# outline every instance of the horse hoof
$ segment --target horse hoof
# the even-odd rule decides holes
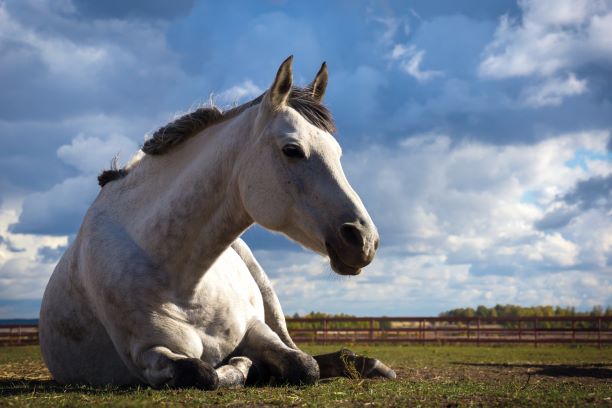
[[[193,358],[187,358],[183,359],[174,360],[173,367],[173,377],[170,383],[171,386],[179,388],[197,388],[205,390],[216,390],[219,386],[219,381],[218,376],[214,368],[210,365],[199,359]]]
[[[374,363],[372,367],[365,375],[365,377],[370,378],[377,378],[396,379],[397,375],[396,375],[395,371],[390,368],[383,363],[376,359],[374,359]]]

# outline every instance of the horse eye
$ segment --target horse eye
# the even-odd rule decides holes
[[[292,158],[304,158],[305,156],[304,152],[301,148],[300,146],[293,144],[288,144],[283,147],[282,150],[285,156]]]

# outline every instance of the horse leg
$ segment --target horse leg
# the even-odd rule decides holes
[[[159,387],[165,385],[178,388],[193,387],[209,390],[217,389],[219,385],[219,379],[216,370],[209,364],[197,358],[190,358],[186,356],[174,353],[170,349],[160,346],[150,348],[139,353],[134,362],[137,367],[140,371],[140,375],[153,387]]]
[[[370,378],[379,377],[391,379],[395,379],[396,375],[394,371],[377,359],[357,355],[349,349],[344,348],[337,352],[314,356],[319,366],[320,374],[320,378],[344,377],[355,378]]]
[[[246,357],[234,357],[229,360],[228,365],[224,365],[216,369],[219,381],[219,387],[226,388],[238,388],[244,386],[252,363],[250,359]]]
[[[245,355],[253,361],[253,366],[249,374],[248,382],[261,382],[268,377],[272,377],[279,382],[285,382],[290,384],[301,385],[314,384],[319,378],[319,371],[317,363],[313,357],[301,351],[288,347],[271,328],[264,323],[257,320],[252,323],[247,331],[243,340],[237,350],[237,355]]]
[[[140,354],[136,362],[148,383],[155,387],[166,385],[178,388],[186,388],[193,387],[208,390],[214,390],[220,387],[234,388],[244,385],[251,363],[250,359],[243,357],[235,357],[229,360],[228,364],[215,369],[209,364],[198,358],[191,358],[174,353],[164,347],[154,347]]]

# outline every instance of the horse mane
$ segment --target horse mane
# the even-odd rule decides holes
[[[161,127],[145,142],[141,149],[146,155],[161,155],[167,152],[172,148],[209,127],[234,117],[253,106],[262,102],[264,94],[237,107],[223,111],[215,106],[202,107],[184,115]],[[319,100],[315,99],[311,88],[293,87],[286,103],[294,109],[310,123],[315,126],[330,133],[334,133],[336,129],[331,113]],[[110,169],[102,171],[98,177],[98,182],[101,187],[112,181],[125,177],[129,171],[126,167],[118,168],[116,158],[113,158]]]

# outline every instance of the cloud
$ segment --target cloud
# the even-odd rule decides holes
[[[345,169],[380,227],[383,245],[375,263],[356,279],[337,278],[319,257],[304,252],[284,238],[253,227],[245,236],[272,275],[287,310],[300,311],[310,303],[330,311],[362,313],[434,313],[449,307],[497,301],[515,303],[565,302],[579,307],[609,302],[610,282],[606,274],[612,264],[608,185],[612,118],[610,67],[612,14],[607,1],[477,1],[467,4],[451,1],[371,4],[366,9],[339,3],[314,8],[291,2],[250,2],[238,5],[224,2],[149,2],[19,1],[0,1],[0,143],[0,298],[39,298],[56,258],[76,231],[86,209],[99,190],[94,177],[118,151],[124,163],[144,138],[178,112],[207,100],[211,92],[219,92],[218,101],[226,105],[255,96],[271,82],[281,60],[295,53],[295,83],[308,84],[324,59],[330,67],[330,81],[325,100],[337,119]]]
[[[257,86],[250,80],[246,80],[240,84],[235,85],[215,95],[222,104],[236,104],[240,102],[244,102],[248,99],[251,99],[258,96],[264,92],[264,90]]]
[[[525,106],[539,108],[549,106],[556,106],[560,105],[565,97],[583,94],[587,89],[587,81],[578,79],[573,73],[569,73],[566,78],[554,78],[548,79],[544,82],[538,85],[529,87],[524,90],[522,98]]]
[[[95,181],[95,177],[84,177],[81,176],[67,179],[45,192],[34,193],[26,197],[24,201],[19,221],[10,227],[10,232],[16,234],[37,234],[63,236],[71,234],[78,230],[85,213],[99,189]]]
[[[0,299],[0,319],[32,318],[38,318],[40,309],[41,301],[40,297],[35,299]]]
[[[195,0],[180,0],[169,3],[162,0],[138,0],[127,2],[119,0],[115,0],[100,2],[93,2],[85,0],[73,0],[75,10],[84,16],[98,18],[128,18],[163,19],[172,19],[185,14],[189,12],[194,4]]]
[[[79,135],[68,145],[61,146],[57,151],[57,155],[63,162],[76,168],[82,173],[89,174],[96,174],[108,166],[112,157],[120,155],[124,157],[128,157],[137,151],[138,147],[132,140],[120,135],[114,134],[103,140],[97,137],[86,137],[83,135]]]
[[[86,211],[97,194],[99,190],[96,179],[98,173],[108,166],[111,158],[120,152],[130,154],[136,152],[137,146],[131,140],[119,135],[111,135],[105,141],[95,137],[86,137],[79,135],[68,145],[61,146],[57,151],[58,157],[67,164],[73,166],[80,171],[80,175],[66,179],[44,192],[37,192],[27,195],[24,200],[18,222],[10,226],[9,230],[13,233],[64,236],[76,233],[80,225]]]
[[[41,256],[39,252],[48,254],[54,250],[59,251],[67,245],[67,237],[57,237],[45,235],[33,235],[17,234],[10,232],[8,226],[12,224],[18,219],[20,203],[5,203],[0,206],[0,235],[6,243],[7,240],[20,251],[14,251],[4,245],[0,245],[0,316],[7,317],[37,317],[39,300],[42,296],[44,288],[54,267],[54,263],[47,258]]]
[[[547,303],[590,308],[595,304],[610,304],[612,286],[608,274],[612,248],[612,224],[606,209],[597,207],[584,212],[559,201],[559,197],[574,197],[574,191],[584,192],[584,199],[600,200],[601,193],[607,195],[609,190],[600,177],[589,177],[601,170],[592,165],[570,167],[566,164],[581,149],[600,153],[604,151],[608,136],[607,131],[559,136],[530,146],[496,146],[473,142],[453,145],[448,137],[434,133],[413,137],[394,147],[375,146],[347,153],[343,160],[349,179],[362,198],[380,231],[381,247],[373,264],[365,269],[360,276],[349,279],[335,277],[319,256],[292,250],[258,250],[256,255],[271,277],[286,312],[309,312],[305,305],[314,304],[314,309],[368,315],[373,309],[382,314],[425,314],[440,310],[467,305],[505,303],[532,305]],[[534,199],[522,201],[528,192]],[[605,157],[594,162],[606,162]]]
[[[550,76],[565,70],[572,70],[598,62],[608,64],[612,63],[612,9],[609,2],[593,0],[525,0],[518,3],[524,12],[520,20],[505,16],[501,18],[494,40],[487,48],[479,68],[480,76],[492,78],[504,78],[536,75],[541,76]]]
[[[390,59],[398,61],[401,69],[419,81],[426,81],[443,74],[442,71],[432,70],[424,70],[420,67],[425,54],[425,50],[417,50],[414,45],[407,47],[401,44],[396,44],[392,50],[390,55]]]
[[[563,196],[563,200],[569,204],[578,204],[582,209],[601,208],[605,211],[609,211],[612,210],[612,173],[607,176],[597,176],[584,180],[578,182],[573,190],[567,193]]]

